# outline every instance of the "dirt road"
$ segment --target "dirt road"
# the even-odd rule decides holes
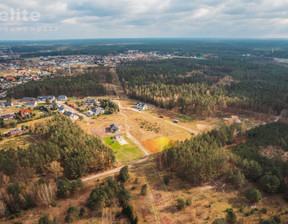
[[[122,167],[117,167],[117,168],[110,170],[108,170],[102,173],[96,174],[81,178],[83,182],[91,180],[105,176],[106,176],[116,173],[120,171]],[[133,162],[127,165],[129,168],[133,167],[133,166],[141,163],[146,161],[149,157],[150,156],[147,156],[135,162]]]

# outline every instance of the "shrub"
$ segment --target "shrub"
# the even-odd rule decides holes
[[[273,173],[266,173],[259,181],[260,185],[265,192],[270,193],[276,193],[278,190],[280,185],[280,181],[278,177],[277,176],[272,174]]]
[[[73,206],[74,207],[70,207],[67,211],[67,216],[65,218],[65,222],[70,223],[78,220],[79,218],[80,212],[78,208]]]
[[[191,206],[192,205],[192,201],[191,198],[188,198],[186,201],[186,206]]]
[[[126,182],[129,178],[129,168],[130,167],[126,166],[122,168],[121,169],[118,176],[118,180],[122,182]]]
[[[227,177],[227,181],[232,184],[237,188],[241,188],[245,185],[246,181],[245,175],[239,170],[238,169],[234,169],[229,171]]]
[[[262,212],[260,213],[267,214],[267,208],[262,208],[261,211]]]
[[[69,194],[72,188],[71,183],[69,180],[65,179],[57,179],[56,183],[57,187],[57,197],[60,198],[66,198]]]
[[[245,190],[244,194],[245,196],[250,202],[255,203],[261,200],[262,199],[262,195],[261,195],[260,191],[254,188],[247,188],[249,189]]]
[[[185,202],[182,198],[178,198],[177,201],[177,207],[180,211],[181,210],[185,208]]]
[[[169,185],[170,179],[171,178],[167,175],[164,175],[164,176],[163,180],[165,185]]]
[[[228,224],[235,224],[237,221],[237,217],[234,211],[232,210],[234,209],[227,209],[226,212],[227,213],[226,216],[226,220]]]
[[[142,185],[141,190],[141,194],[142,196],[146,196],[147,194],[147,184],[143,184],[145,185]]]
[[[38,224],[57,224],[58,223],[56,218],[52,219],[54,220],[52,222],[49,217],[46,215],[44,216],[39,219]]]

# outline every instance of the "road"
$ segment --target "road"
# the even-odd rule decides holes
[[[99,178],[101,177],[110,175],[116,173],[120,171],[122,167],[117,167],[117,168],[110,170],[108,170],[102,173],[96,174],[81,178],[81,179],[83,182]],[[147,156],[137,161],[131,163],[127,165],[130,168],[135,165],[139,164],[146,161],[149,157],[150,156]]]

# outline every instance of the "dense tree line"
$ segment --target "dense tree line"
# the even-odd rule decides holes
[[[97,69],[89,71],[82,75],[72,76],[63,76],[45,79],[41,81],[31,82],[26,83],[21,85],[19,85],[13,88],[13,98],[21,98],[25,96],[36,97],[42,95],[52,95],[59,96],[57,95],[78,96],[99,96],[108,94],[108,93],[104,86],[99,83],[102,82],[106,82],[106,77],[109,73],[109,69],[101,68],[102,69]]]
[[[167,170],[174,171],[182,178],[196,185],[201,184],[208,181],[211,181],[225,173],[227,166],[225,152],[220,148],[224,145],[232,143],[234,140],[236,132],[236,126],[231,126],[229,127],[224,127],[219,130],[214,130],[210,132],[197,136],[189,140],[186,140],[178,145],[168,149],[159,154],[157,160],[159,169],[163,168]]]
[[[135,98],[167,108],[180,107],[183,113],[203,112],[208,113],[214,112],[227,106],[238,109],[243,109],[272,114],[278,114],[284,109],[288,109],[288,104],[287,100],[288,94],[287,76],[288,72],[287,68],[271,64],[248,60],[235,61],[221,60],[207,60],[183,59],[175,59],[129,62],[117,67],[117,72],[120,76],[126,92],[130,97]],[[230,80],[227,85],[220,85],[222,78]]]
[[[134,209],[131,203],[131,195],[130,191],[125,188],[124,183],[128,180],[129,176],[129,169],[127,165],[120,170],[119,174],[116,179],[108,178],[108,180],[102,183],[94,189],[91,192],[88,198],[87,202],[87,206],[91,211],[95,211],[96,213],[101,214],[103,209],[106,207],[115,206],[115,199],[117,199],[119,205],[122,209],[121,214],[127,217],[131,224],[135,224],[138,223],[138,217],[135,213]]]
[[[242,171],[247,179],[258,184],[260,188],[264,191],[268,193],[279,193],[288,191],[288,186],[286,180],[288,176],[288,163],[277,157],[273,157],[269,158],[264,156],[260,153],[261,147],[269,145],[287,150],[288,124],[284,123],[276,122],[260,126],[252,129],[247,132],[247,139],[246,143],[242,143],[232,148],[233,155],[231,157],[232,162]]]
[[[75,179],[91,172],[94,172],[105,169],[113,165],[115,159],[112,150],[105,146],[98,137],[88,135],[68,118],[63,115],[58,115],[44,124],[36,125],[31,131],[32,136],[37,139],[36,143],[31,144],[27,149],[18,148],[17,150],[11,149],[0,151],[0,170],[5,174],[12,177],[22,168],[29,167],[33,168],[38,174],[45,174],[50,171],[51,163],[55,162],[59,162],[59,169],[63,169],[63,176],[71,179]]]

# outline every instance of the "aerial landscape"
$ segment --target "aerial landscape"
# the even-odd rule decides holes
[[[15,224],[54,224],[58,223],[101,224],[145,223],[150,224],[267,224],[288,223],[288,41],[287,22],[288,8],[284,1],[249,1],[196,1],[192,3],[186,0],[149,1],[145,2],[112,0],[110,4],[98,1],[62,1],[54,0],[50,2],[28,0],[24,2],[14,1],[0,3],[0,223]]]

